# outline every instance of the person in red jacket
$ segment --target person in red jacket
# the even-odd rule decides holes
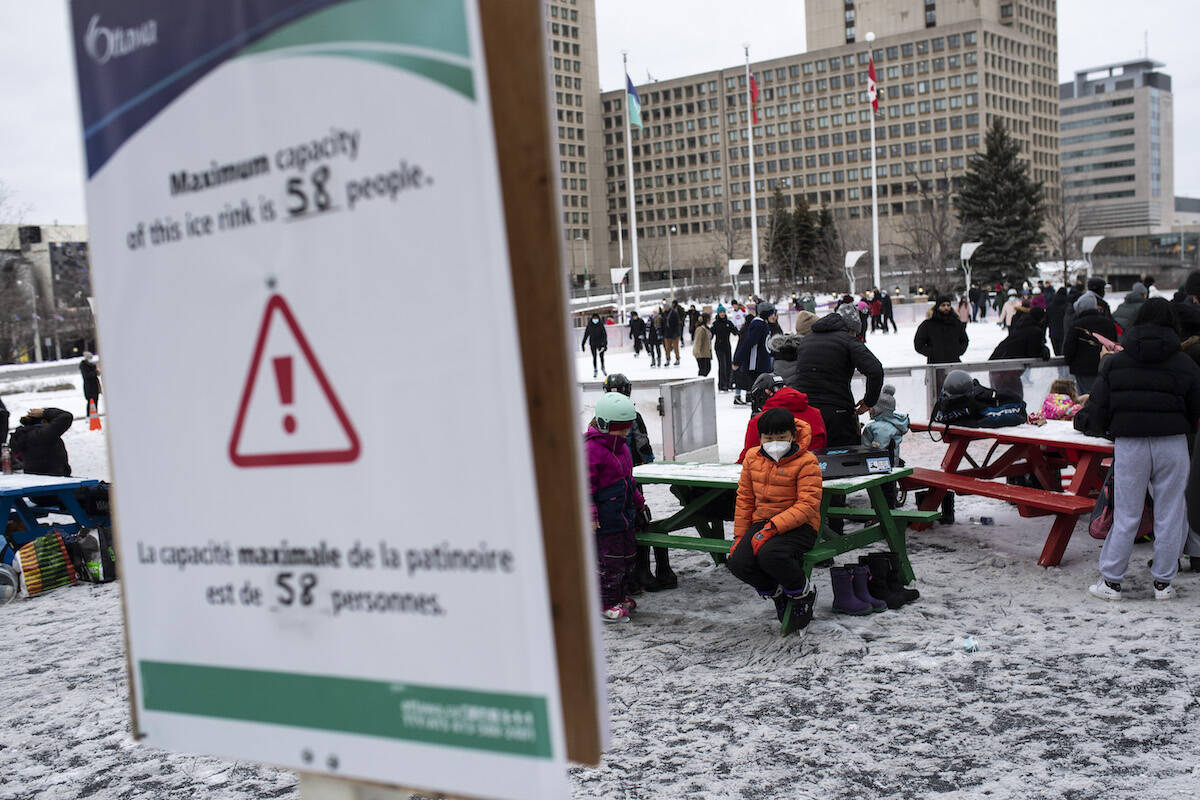
[[[807,395],[785,385],[781,377],[772,373],[768,373],[759,377],[752,389],[750,397],[755,414],[748,423],[744,443],[744,447],[736,462],[742,464],[750,449],[761,444],[756,421],[762,413],[773,408],[782,408],[791,412],[795,419],[805,422],[809,426],[811,439],[807,448],[820,450],[826,447],[827,439],[823,419],[819,411],[808,404]]]

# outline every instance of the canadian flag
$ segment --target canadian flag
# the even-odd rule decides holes
[[[751,109],[751,113],[753,124],[758,124],[757,103],[759,95],[759,89],[755,77],[751,73],[749,81],[749,97]]]
[[[878,102],[878,93],[876,75],[873,58],[869,59],[868,82],[868,95],[874,111],[877,114],[879,109]]]

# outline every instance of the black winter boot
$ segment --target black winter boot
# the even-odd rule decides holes
[[[669,563],[669,550],[665,547],[654,547],[654,554],[656,573],[656,587],[650,591],[673,589],[678,586],[678,580]]]
[[[640,545],[636,547],[635,566],[631,579],[631,593],[636,594],[646,591],[657,591],[657,581],[650,569],[650,547]]]
[[[951,491],[947,491],[941,505],[941,509],[942,513],[940,518],[940,522],[947,525],[954,524],[955,520],[955,494]]]
[[[897,590],[903,594],[905,598],[904,602],[907,603],[919,599],[920,595],[919,591],[915,589],[906,587],[901,576],[900,562],[898,554],[891,551],[885,551],[881,553],[886,559],[890,567],[890,573],[887,579],[889,588]]]
[[[868,581],[868,589],[871,595],[877,599],[884,601],[889,609],[895,610],[904,605],[907,600],[901,587],[897,588],[891,580],[892,568],[884,555],[880,553],[871,553],[859,557],[859,563],[868,567],[870,574]]]

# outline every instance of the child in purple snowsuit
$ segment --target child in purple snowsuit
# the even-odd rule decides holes
[[[597,404],[597,414],[585,433],[585,450],[588,465],[592,520],[596,538],[602,617],[606,622],[627,622],[636,604],[629,596],[629,579],[633,571],[636,549],[636,528],[645,526],[648,516],[644,499],[633,480],[631,455],[627,443],[627,434],[637,415],[632,399],[610,391]]]

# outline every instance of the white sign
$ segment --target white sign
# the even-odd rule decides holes
[[[475,0],[432,3],[110,0],[75,9],[76,52],[84,53],[93,13],[112,31],[153,31],[155,36],[113,39],[106,59],[80,58],[78,65],[89,172],[88,202],[107,396],[137,728],[148,744],[466,795],[511,798],[566,796],[565,754],[543,550],[515,319],[493,313],[513,302],[479,20]],[[491,319],[487,332],[465,352],[455,334],[479,319]],[[417,299],[437,313],[416,325],[404,312]]]

